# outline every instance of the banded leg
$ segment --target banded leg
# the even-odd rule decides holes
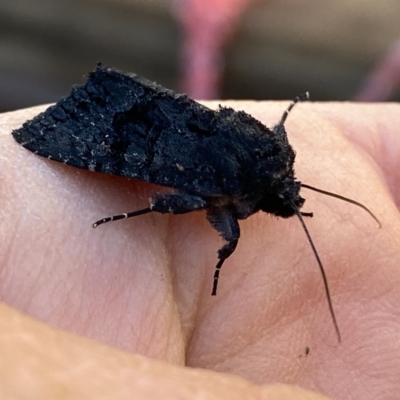
[[[93,226],[95,228],[100,225],[109,222],[133,217],[151,212],[178,214],[182,214],[206,208],[208,204],[202,197],[179,193],[159,193],[152,200],[149,207],[139,210],[110,217],[104,218],[94,223]]]
[[[211,224],[218,232],[227,243],[218,250],[218,255],[219,261],[216,266],[213,283],[212,293],[213,297],[217,294],[217,290],[219,277],[221,268],[226,259],[231,256],[236,248],[240,234],[240,228],[237,220],[229,210],[219,209],[213,209],[207,212],[207,218]]]

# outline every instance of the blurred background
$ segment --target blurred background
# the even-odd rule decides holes
[[[113,0],[0,0],[0,112],[55,101],[68,94],[72,85],[83,83],[87,73],[95,68],[97,62],[142,75],[167,87],[199,99],[289,99],[309,89],[313,100],[400,101],[400,0],[333,0],[329,1],[309,0]]]

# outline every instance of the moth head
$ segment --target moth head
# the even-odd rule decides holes
[[[293,176],[288,176],[276,185],[272,189],[265,192],[259,204],[259,208],[263,211],[279,217],[288,218],[296,214],[296,210],[298,210],[303,206],[305,199],[300,196],[300,190],[301,186],[300,182],[294,180]]]

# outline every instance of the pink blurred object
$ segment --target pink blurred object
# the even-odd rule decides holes
[[[389,100],[394,93],[400,86],[400,41],[397,41],[390,49],[386,56],[382,59],[373,72],[369,75],[359,91],[352,100],[356,101],[373,102],[385,101]]]
[[[246,8],[256,0],[176,0],[174,4],[174,12],[183,27],[184,40],[181,58],[181,90],[193,98],[202,99],[210,99],[219,98],[219,92],[223,70],[223,50],[224,46],[232,36],[234,32],[240,17]]]

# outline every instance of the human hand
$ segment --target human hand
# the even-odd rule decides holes
[[[1,158],[2,222],[0,226],[2,251],[1,294],[5,303],[48,324],[121,349],[124,353],[45,327],[4,306],[1,319],[8,357],[2,357],[5,372],[12,359],[16,366],[41,365],[43,374],[32,381],[49,388],[62,374],[65,391],[82,390],[76,382],[91,382],[88,377],[101,377],[103,383],[93,382],[101,396],[107,389],[123,396],[141,388],[133,381],[140,370],[149,390],[141,396],[159,393],[150,390],[164,390],[173,396],[202,391],[226,398],[256,395],[284,399],[278,390],[297,390],[292,387],[251,387],[234,377],[176,368],[172,364],[204,368],[242,376],[258,384],[283,383],[294,384],[339,398],[393,398],[397,392],[400,368],[398,339],[400,306],[398,261],[400,257],[398,205],[399,201],[397,164],[400,142],[396,137],[400,108],[395,105],[325,104],[299,104],[288,119],[286,126],[290,141],[297,153],[295,168],[299,181],[361,201],[374,212],[382,222],[382,229],[360,208],[302,189],[302,196],[307,199],[302,211],[314,211],[314,217],[306,222],[328,275],[333,304],[342,334],[342,344],[337,344],[317,264],[299,223],[295,218],[284,220],[260,213],[241,222],[242,235],[237,249],[223,266],[217,298],[210,296],[213,275],[221,240],[205,219],[203,212],[179,216],[148,215],[91,229],[91,223],[105,216],[146,207],[148,195],[160,188],[136,181],[79,170],[35,156],[14,142],[9,131],[40,111],[31,109],[2,115]],[[234,104],[236,109],[244,109],[270,126],[278,121],[287,104],[246,102]],[[37,370],[33,368],[6,386],[10,393]],[[163,364],[128,354],[135,353],[168,362]],[[122,369],[133,379],[130,386],[121,375]],[[15,338],[28,341],[33,347],[21,346]],[[88,360],[96,362],[86,368]]]

